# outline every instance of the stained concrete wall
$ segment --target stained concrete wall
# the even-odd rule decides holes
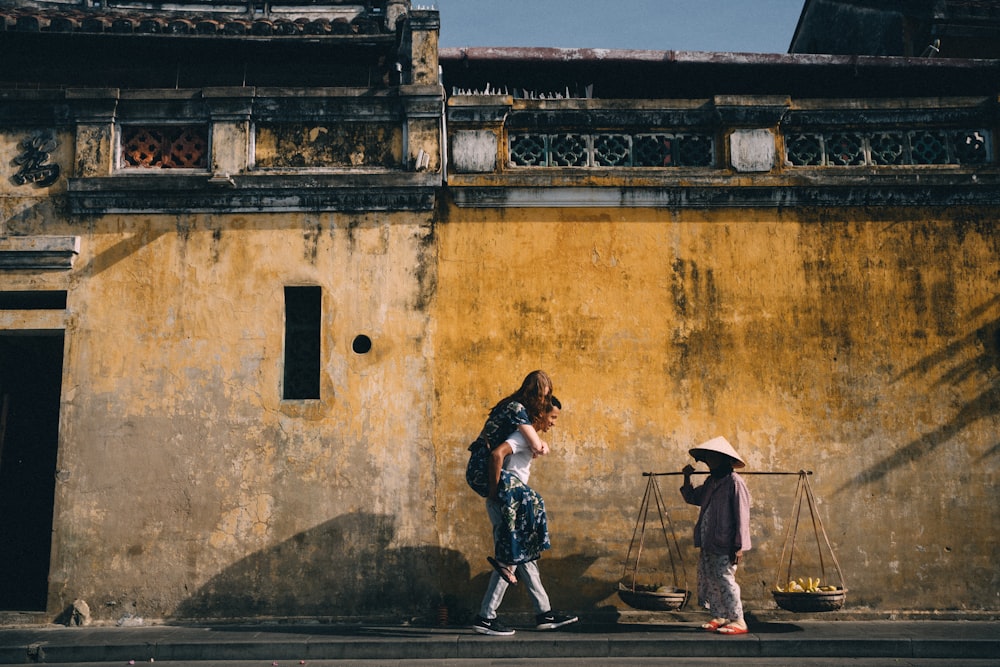
[[[437,526],[442,544],[455,545],[477,570],[492,546],[482,503],[464,487],[464,444],[475,436],[489,406],[535,367],[548,370],[564,407],[549,457],[535,462],[531,482],[545,497],[554,547],[541,562],[555,605],[580,610],[623,606],[613,591],[621,575],[646,481],[642,471],[678,471],[688,461],[687,448],[723,434],[748,461],[747,471],[814,471],[809,482],[818,500],[818,512],[844,576],[850,608],[881,610],[996,610],[998,573],[994,561],[1000,517],[991,499],[997,483],[998,372],[1000,368],[1000,309],[993,284],[1000,269],[994,210],[938,209],[718,210],[714,211],[525,209],[454,209],[440,227],[434,373],[438,398],[434,442],[439,461]],[[751,528],[755,544],[739,576],[747,609],[774,609],[769,591],[777,579],[782,547],[793,521],[795,477],[746,476],[754,499]],[[659,479],[686,560],[687,588],[693,588],[696,553],[690,541],[697,508],[685,507],[678,494],[679,478]],[[797,534],[793,576],[821,576],[816,540],[805,508]],[[670,563],[663,548],[639,564],[644,575],[670,584]],[[839,584],[837,567],[823,547],[827,581]],[[664,543],[654,519],[647,544]]]
[[[108,217],[90,223],[75,284],[67,299],[76,324],[68,331],[60,464],[64,479],[58,487],[50,594],[53,610],[82,597],[103,617],[359,614],[404,590],[418,598],[425,579],[408,584],[405,573],[421,563],[423,551],[438,554],[426,489],[434,487],[430,441],[429,314],[421,302],[421,268],[434,262],[423,250],[430,227],[416,216],[260,216],[223,218],[146,216]],[[323,289],[321,400],[282,401],[284,286],[317,285]],[[362,333],[374,342],[367,355],[352,352],[352,340]]]
[[[436,269],[430,213],[197,215],[126,214],[73,217],[65,213],[65,179],[48,189],[16,187],[9,178],[16,165],[5,163],[0,184],[5,238],[78,237],[80,254],[71,270],[7,270],[0,274],[0,290],[66,290],[66,312],[54,319],[48,311],[3,313],[3,329],[66,328],[49,600],[43,620],[54,619],[76,599],[87,600],[96,622],[111,622],[131,616],[147,619],[261,616],[348,616],[401,613],[438,595],[436,563],[454,559],[434,535],[431,493],[436,472],[430,440],[432,409],[430,314],[427,305]],[[284,347],[284,286],[317,285],[323,289],[321,400],[284,401],[281,394]],[[51,162],[72,165],[73,132],[61,132]],[[0,130],[0,143],[11,155],[30,127]],[[370,352],[355,353],[352,341],[361,334],[373,340]]]
[[[992,499],[997,483],[998,304],[993,285],[1000,269],[994,210],[953,208],[793,210],[463,209],[443,198],[438,211],[389,214],[105,215],[73,220],[61,216],[58,191],[17,197],[5,178],[8,234],[80,235],[80,255],[71,273],[4,272],[3,289],[67,289],[66,348],[48,617],[78,598],[88,600],[96,619],[267,616],[425,617],[444,602],[456,619],[474,609],[485,584],[490,537],[482,503],[464,484],[465,450],[492,403],[535,367],[549,370],[566,408],[552,439],[554,454],[535,464],[533,482],[546,498],[555,544],[541,565],[555,605],[584,612],[626,607],[614,596],[644,486],[643,471],[679,471],[689,447],[717,434],[728,437],[756,471],[809,469],[822,520],[850,590],[849,606],[879,611],[996,610],[997,571],[993,562],[1000,519]],[[281,401],[284,285],[323,287],[322,400]],[[793,478],[748,477],[752,492],[754,548],[740,577],[748,609],[767,609],[792,511]],[[686,562],[684,586],[694,588],[693,509],[681,505],[674,478],[660,479]],[[799,526],[798,576],[819,576],[809,524]],[[372,352],[355,354],[351,342],[359,333],[372,337]],[[510,610],[528,609],[525,596],[511,593]],[[653,578],[673,577],[661,559]],[[827,555],[827,579],[837,579]]]
[[[363,214],[346,212],[70,213],[64,180],[41,190],[12,184],[13,163],[0,165],[4,236],[79,237],[79,254],[70,270],[10,270],[0,273],[0,290],[67,290],[63,316],[4,314],[4,327],[32,328],[17,317],[41,319],[66,333],[48,620],[77,599],[87,599],[96,620],[265,616],[432,618],[442,603],[457,621],[477,607],[489,570],[490,535],[481,499],[464,485],[465,450],[492,404],[534,368],[547,369],[565,406],[548,458],[537,461],[532,480],[547,500],[554,546],[541,563],[555,605],[585,613],[625,608],[615,595],[648,471],[679,471],[689,447],[718,434],[729,438],[755,471],[812,470],[811,484],[854,609],[913,612],[997,610],[996,511],[1000,307],[993,287],[999,271],[996,206],[878,206],[730,208],[462,208],[452,201],[458,185],[436,189],[436,209]],[[754,497],[752,532],[756,543],[740,576],[748,609],[769,609],[784,538],[792,522],[794,477],[747,477]],[[281,401],[284,286],[317,285],[323,288],[321,399]],[[696,511],[681,504],[675,477],[660,481],[686,563],[680,584],[694,589],[694,552],[689,538]],[[821,575],[808,521],[799,525],[796,577]],[[65,129],[50,159],[69,169],[84,151],[80,133]],[[0,146],[13,151],[31,127],[0,128]],[[358,334],[373,339],[368,354],[351,349]],[[508,609],[528,610],[524,595],[512,593]],[[606,189],[616,176],[605,172],[591,182]],[[673,577],[660,559],[652,578]],[[94,153],[108,145],[81,133]],[[825,578],[839,583],[828,555]],[[758,177],[740,174],[735,190]]]

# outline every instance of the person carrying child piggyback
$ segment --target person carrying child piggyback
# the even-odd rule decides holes
[[[698,487],[693,487],[690,479],[695,469],[689,464],[683,468],[684,482],[679,491],[686,503],[700,507],[698,519],[694,529],[694,546],[701,549],[697,570],[699,603],[713,614],[712,620],[702,625],[703,629],[725,635],[747,634],[748,630],[744,618],[739,586],[735,578],[737,567],[742,561],[744,552],[751,548],[749,528],[750,494],[742,477],[733,470],[745,467],[745,463],[726,439],[720,436],[689,450],[694,460],[706,463],[711,471],[707,480]]]

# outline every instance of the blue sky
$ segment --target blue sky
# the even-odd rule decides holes
[[[412,0],[415,6],[438,7],[441,18],[441,47],[493,46],[546,46],[550,47],[778,53],[787,52],[804,0]]]

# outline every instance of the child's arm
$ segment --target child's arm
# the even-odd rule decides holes
[[[531,424],[520,424],[518,429],[524,436],[534,456],[541,456],[549,453],[549,448],[546,442],[541,439],[536,430]]]
[[[509,442],[505,441],[495,448],[491,453],[489,461],[488,474],[488,498],[495,501],[497,497],[497,490],[505,458],[513,452],[512,448]]]

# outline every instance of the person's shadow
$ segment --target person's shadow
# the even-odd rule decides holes
[[[456,550],[433,547],[392,547],[396,525],[392,516],[358,513],[341,515],[231,564],[199,588],[180,604],[170,620],[180,622],[219,619],[281,619],[399,621],[434,626],[470,623],[487,585],[488,571],[472,577],[469,562]],[[595,610],[599,601],[607,598],[613,584],[584,577],[594,558],[576,555],[558,559],[543,558],[541,568],[543,581],[556,607],[560,591],[572,591],[573,609],[579,613],[581,596],[585,606]],[[509,591],[503,607],[514,611],[531,608],[529,597],[514,586]]]

